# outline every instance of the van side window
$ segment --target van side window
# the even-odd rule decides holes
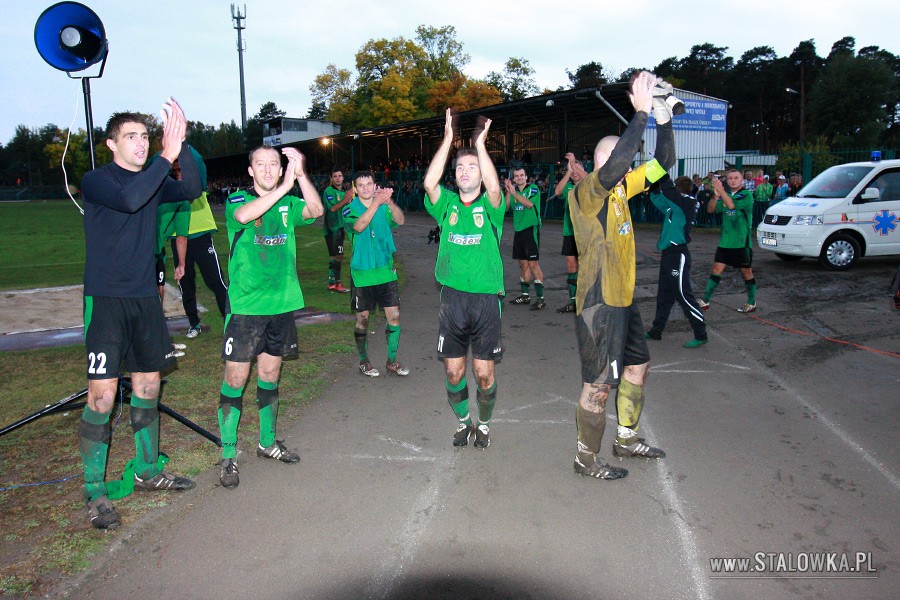
[[[880,201],[896,201],[900,200],[900,170],[886,171],[877,176],[874,180],[867,185],[867,187],[874,187],[880,190]]]

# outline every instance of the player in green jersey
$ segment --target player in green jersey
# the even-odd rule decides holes
[[[560,313],[568,313],[575,312],[575,299],[577,288],[578,258],[578,250],[575,240],[569,208],[568,199],[569,192],[587,175],[584,165],[581,161],[576,160],[574,153],[569,152],[565,156],[567,163],[567,168],[564,176],[557,184],[554,190],[555,195],[563,199],[565,204],[564,208],[563,227],[562,233],[563,239],[561,253],[564,257],[567,275],[567,287],[569,295],[569,302],[556,311]]]
[[[324,224],[323,231],[329,254],[329,272],[327,289],[343,293],[351,292],[341,283],[341,266],[343,254],[344,228],[343,212],[344,208],[353,198],[353,194],[346,195],[343,189],[344,176],[340,168],[334,167],[330,176],[330,185],[322,192],[322,199],[324,211]]]
[[[744,188],[744,181],[740,172],[730,168],[726,173],[727,191],[719,179],[712,180],[715,193],[707,205],[707,213],[720,213],[722,217],[721,238],[716,251],[712,268],[703,297],[698,303],[703,310],[707,310],[711,299],[720,281],[726,265],[740,269],[747,293],[747,302],[737,311],[744,313],[754,312],[756,308],[756,281],[752,271],[751,227],[754,198],[752,192]]]
[[[227,488],[235,488],[239,483],[236,455],[237,431],[242,409],[242,393],[249,376],[252,361],[256,357],[258,374],[257,391],[260,425],[259,443],[256,452],[258,456],[295,464],[300,457],[275,438],[278,407],[278,383],[282,359],[297,356],[297,332],[292,312],[305,306],[297,274],[295,226],[312,224],[323,212],[322,201],[304,170],[304,156],[293,147],[280,150],[288,159],[287,167],[282,169],[280,152],[269,146],[261,146],[250,153],[249,173],[253,179],[253,193],[242,191],[230,195],[226,202],[226,220],[230,250],[228,295],[230,312],[226,319],[222,356],[225,361],[225,375],[221,390],[218,418],[223,449],[220,476],[221,484]],[[303,198],[289,195],[295,181],[299,186]]]
[[[540,190],[537,185],[528,183],[527,173],[524,168],[515,168],[512,181],[507,179],[505,185],[508,201],[513,201],[513,223],[514,227],[513,258],[519,263],[521,294],[511,302],[518,305],[530,304],[532,310],[540,310],[546,306],[544,298],[543,274],[539,262],[540,230]],[[534,282],[536,298],[534,304],[531,304],[530,287],[532,281]]]
[[[396,251],[392,230],[406,221],[402,211],[391,198],[393,190],[389,188],[377,188],[371,171],[357,172],[354,183],[356,195],[348,191],[347,196],[353,198],[345,212],[346,229],[352,238],[353,254],[350,265],[353,282],[351,297],[351,309],[356,313],[355,339],[359,357],[359,369],[362,374],[371,377],[379,376],[379,371],[373,367],[368,357],[368,339],[369,313],[380,305],[384,310],[386,321],[385,337],[387,344],[387,356],[386,371],[399,376],[409,376],[409,369],[396,360],[400,337],[399,292],[392,254]]]
[[[474,447],[484,449],[490,444],[489,425],[496,399],[495,363],[503,357],[500,342],[500,300],[504,292],[503,269],[499,246],[505,209],[498,176],[485,145],[491,121],[486,118],[473,133],[474,148],[460,148],[456,157],[455,178],[459,193],[454,193],[440,185],[454,136],[453,117],[449,108],[446,113],[444,137],[426,173],[423,184],[427,197],[424,208],[438,221],[441,237],[435,269],[436,280],[442,285],[437,355],[444,361],[448,399],[458,421],[453,446],[466,446],[474,432]],[[478,427],[474,426],[469,412],[466,373],[467,353],[472,348],[472,368],[477,384]]]

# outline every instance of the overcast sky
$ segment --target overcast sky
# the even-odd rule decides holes
[[[597,2],[470,0],[408,2],[343,0],[315,1],[247,0],[244,62],[248,119],[267,101],[273,101],[290,116],[303,117],[310,107],[309,83],[331,63],[354,71],[356,51],[370,38],[414,37],[417,25],[453,25],[471,60],[465,71],[468,76],[481,77],[493,69],[499,72],[510,55],[529,59],[540,88],[569,86],[565,70],[595,60],[616,74],[629,67],[651,68],[668,56],[688,56],[691,46],[707,42],[728,48],[735,61],[749,48],[769,44],[779,56],[788,55],[801,40],[814,39],[819,55],[826,56],[833,42],[847,35],[856,37],[857,49],[875,44],[896,54],[900,52],[896,28],[900,18],[900,5],[890,0],[823,0],[735,2],[728,0]],[[125,109],[158,114],[163,99],[171,94],[182,103],[189,119],[211,124],[241,120],[236,34],[232,24],[229,0],[88,0],[82,3],[96,12],[105,26],[110,52],[104,76],[91,82],[94,123],[102,127],[112,112]],[[0,66],[0,143],[7,144],[19,123],[34,128],[51,122],[65,129],[74,120],[74,128],[84,128],[82,85],[44,62],[34,46],[34,26],[40,14],[55,2],[34,0],[5,0],[0,28],[4,45]]]

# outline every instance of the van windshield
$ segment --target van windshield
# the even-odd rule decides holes
[[[815,198],[845,198],[861,180],[872,171],[873,167],[869,166],[858,166],[843,165],[831,167],[817,176],[799,191],[797,197],[802,198],[806,197]]]

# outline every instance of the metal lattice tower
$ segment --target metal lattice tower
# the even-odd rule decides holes
[[[246,27],[243,22],[246,18],[246,5],[244,5],[242,13],[234,4],[231,4],[231,14],[233,22],[233,27],[237,32],[237,48],[239,60],[240,87],[241,107],[242,130],[246,131],[247,125],[246,102],[245,93],[244,74],[243,59],[244,45],[242,37],[242,32]]]

